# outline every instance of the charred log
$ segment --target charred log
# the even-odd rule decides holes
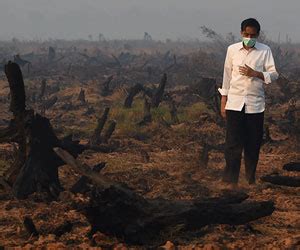
[[[300,162],[292,162],[288,163],[283,166],[283,170],[290,171],[295,171],[300,172]]]
[[[261,177],[261,180],[265,182],[268,182],[272,184],[284,186],[295,187],[300,187],[300,178],[298,177],[283,176],[278,174],[272,174],[268,175]]]
[[[201,201],[172,201],[161,199],[148,200],[130,190],[126,185],[118,183],[114,183],[103,176],[95,174],[89,167],[85,166],[61,149],[54,149],[63,160],[77,171],[90,179],[95,187],[91,193],[90,203],[86,207],[81,209],[92,226],[91,235],[98,230],[102,232],[117,236],[132,244],[160,244],[167,239],[158,239],[157,234],[168,231],[168,229],[178,225],[182,225],[184,230],[196,230],[210,224],[224,224],[239,225],[272,214],[274,210],[274,203],[270,201],[263,201],[259,202],[253,201],[243,202],[248,196],[244,194],[226,193],[221,197],[208,199]]]

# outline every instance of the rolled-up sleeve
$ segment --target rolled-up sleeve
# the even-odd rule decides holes
[[[232,57],[230,47],[228,47],[225,60],[224,66],[223,79],[222,88],[218,88],[219,93],[223,96],[227,96],[230,87],[230,83],[232,75]]]
[[[264,81],[267,85],[268,84],[278,79],[279,74],[278,73],[276,70],[274,59],[270,47],[267,51],[265,59],[264,67],[264,71],[262,72],[264,76]]]

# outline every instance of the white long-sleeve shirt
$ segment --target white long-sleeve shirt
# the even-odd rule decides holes
[[[253,48],[249,51],[244,48],[242,42],[234,43],[228,47],[224,67],[223,81],[222,88],[218,89],[221,95],[227,96],[227,102],[225,108],[227,110],[232,110],[241,111],[245,103],[245,113],[259,113],[265,111],[265,104],[264,83],[267,85],[278,78],[278,74],[276,70],[274,61],[271,50],[267,45],[257,42]],[[264,81],[256,77],[250,77],[240,74],[239,70],[239,66],[244,66],[246,64],[255,70],[263,73],[264,77]]]

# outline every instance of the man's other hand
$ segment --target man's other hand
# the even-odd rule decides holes
[[[221,101],[221,115],[225,120],[226,118],[226,112],[225,108],[227,100],[227,96],[222,96]]]

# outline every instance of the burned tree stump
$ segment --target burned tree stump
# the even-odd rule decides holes
[[[108,143],[108,141],[112,135],[114,131],[116,126],[116,122],[115,120],[111,120],[109,123],[108,127],[102,138],[102,142],[104,143]]]
[[[56,56],[56,52],[54,48],[50,46],[48,52],[48,60],[49,62],[53,62]]]
[[[163,98],[164,94],[165,87],[167,82],[167,75],[165,74],[163,74],[163,76],[159,85],[152,97],[151,100],[151,107],[158,107]]]
[[[82,105],[86,104],[85,95],[85,91],[81,88],[80,92],[77,99],[78,99],[78,102],[79,100]]]
[[[46,79],[43,79],[41,85],[40,93],[38,97],[39,101],[40,100],[44,97],[46,90],[47,83]]]
[[[17,64],[9,62],[5,67],[5,72],[9,83],[11,96],[11,102],[10,109],[13,113],[14,117],[11,121],[8,128],[0,131],[0,142],[15,142],[19,145],[15,162],[13,163],[11,167],[5,174],[6,179],[11,186],[13,194],[18,198],[24,198],[36,191],[45,191],[55,198],[62,189],[58,177],[58,167],[63,164],[62,160],[53,152],[53,147],[58,146],[68,150],[70,148],[75,151],[72,156],[76,156],[84,150],[80,146],[78,150],[74,150],[79,144],[66,144],[65,141],[60,141],[55,135],[48,119],[38,114],[34,114],[34,110],[25,110],[25,97],[24,84],[21,70]]]
[[[24,83],[22,73],[19,67],[16,63],[9,62],[5,67],[5,73],[7,77],[9,83],[10,93],[11,98],[10,101],[10,110],[13,114],[13,118],[10,122],[9,127],[1,131],[0,132],[0,141],[5,142],[5,141],[18,143],[19,149],[15,158],[14,162],[9,170],[7,180],[11,185],[15,180],[17,175],[25,161],[26,157],[27,145],[26,147],[25,124],[26,114],[25,107],[26,109],[25,100],[26,100]]]
[[[208,166],[209,158],[209,153],[210,149],[211,149],[207,143],[204,143],[202,149],[200,151],[199,158],[199,162],[200,166],[206,168]]]
[[[112,93],[111,92],[111,91],[109,87],[112,80],[113,80],[114,76],[112,75],[108,77],[105,81],[102,86],[101,93],[102,96],[107,96]]]
[[[26,230],[31,237],[31,235],[34,236],[38,236],[39,234],[35,226],[33,221],[30,217],[26,216],[25,218],[24,216],[23,224]]]
[[[179,120],[177,116],[177,107],[175,102],[171,95],[168,93],[166,93],[163,98],[163,100],[167,102],[170,110],[171,120],[173,124],[179,123]]]
[[[146,97],[145,96],[144,103],[144,116],[142,120],[143,121],[138,122],[137,126],[145,126],[147,124],[151,123],[152,119],[151,112],[151,105],[148,101]]]
[[[101,134],[106,122],[108,118],[108,114],[110,109],[107,106],[104,111],[102,116],[98,119],[97,124],[97,126],[89,142],[90,147],[91,146],[95,146],[98,145],[102,143],[107,143],[109,139],[113,133],[115,129],[116,123],[116,121],[112,120],[109,123],[109,125],[106,131],[103,136]]]
[[[140,84],[136,84],[136,85],[132,87],[129,91],[129,93],[126,99],[125,98],[124,107],[127,108],[131,108],[133,101],[134,97],[140,92],[145,90],[143,86]]]
[[[43,114],[46,110],[47,110],[54,106],[58,100],[58,97],[56,96],[54,96],[49,99],[44,101],[40,106],[40,108]]]

